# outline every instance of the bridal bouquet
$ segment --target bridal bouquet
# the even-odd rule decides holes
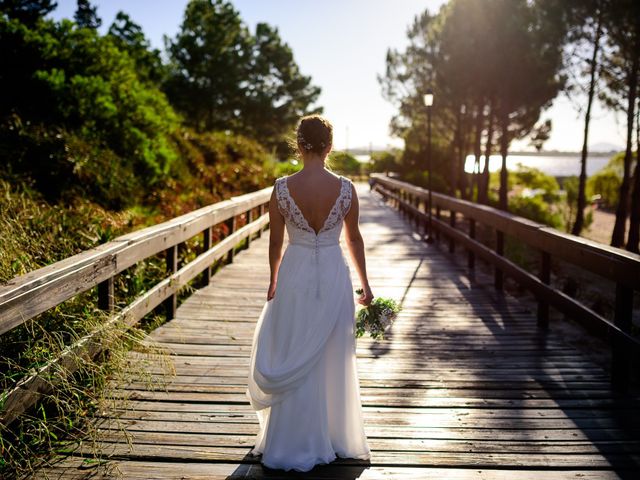
[[[356,338],[363,336],[367,331],[372,339],[384,339],[384,332],[393,322],[401,309],[400,305],[394,299],[380,297],[376,297],[367,307],[360,308],[356,315],[356,329],[355,334]],[[360,295],[364,292],[362,288],[354,290],[356,294]]]

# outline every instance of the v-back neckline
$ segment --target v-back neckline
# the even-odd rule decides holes
[[[284,177],[283,182],[288,196],[291,200],[292,205],[297,210],[307,229],[314,233],[316,237],[320,235],[324,230],[336,207],[342,195],[343,189],[343,176],[339,176],[340,183],[340,187],[338,195],[335,200],[319,231],[317,233],[313,228],[308,221],[297,204],[297,203],[291,194],[288,184],[288,177]]]

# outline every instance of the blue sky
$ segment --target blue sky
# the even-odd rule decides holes
[[[283,40],[290,45],[303,74],[311,76],[314,84],[323,88],[318,104],[324,107],[324,115],[334,124],[334,141],[336,148],[377,146],[382,147],[389,145],[402,146],[402,141],[389,135],[388,125],[395,108],[383,99],[376,75],[384,72],[387,47],[402,48],[407,44],[406,31],[415,16],[427,8],[431,11],[436,11],[445,0],[326,0],[322,2],[307,0],[232,0],[234,6],[252,30],[257,22],[266,22],[277,27]],[[94,0],[103,23],[101,30],[106,31],[119,10],[125,11],[142,27],[154,47],[163,49],[163,35],[174,36],[180,25],[187,0]],[[545,112],[542,118],[551,118],[554,123],[551,138],[545,145],[545,149],[578,151],[581,147],[582,133],[581,119],[568,100],[558,97],[549,111]],[[615,115],[595,105],[589,144],[611,143],[620,147],[624,145],[624,123],[622,115]],[[58,8],[51,16],[56,19],[72,17],[76,7],[76,0],[58,0]],[[526,142],[514,142],[511,150],[526,149]]]

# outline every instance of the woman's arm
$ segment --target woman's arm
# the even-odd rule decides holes
[[[358,298],[358,302],[366,306],[370,304],[373,298],[367,275],[365,255],[364,242],[359,229],[359,203],[355,187],[351,183],[352,193],[352,197],[350,209],[344,218],[345,226],[345,233],[347,246],[357,270],[363,291],[363,294]]]
[[[269,220],[270,224],[269,229],[270,234],[269,251],[270,277],[270,283],[267,294],[267,300],[271,300],[274,296],[277,282],[277,276],[282,256],[282,249],[284,237],[284,232],[285,226],[284,219],[278,208],[275,186],[272,193],[269,203]]]

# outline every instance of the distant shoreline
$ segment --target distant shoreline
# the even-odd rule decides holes
[[[509,155],[516,156],[549,156],[560,157],[564,156],[569,157],[581,157],[581,152],[553,151],[529,152],[525,152],[521,151],[517,152],[509,152]],[[588,152],[588,158],[595,158],[610,157],[618,153],[618,150],[614,150],[610,151],[598,151]]]
[[[538,156],[547,157],[551,156],[556,157],[581,157],[581,152],[548,150],[544,150],[539,152],[535,151],[509,151],[508,156]],[[335,149],[339,151],[348,151],[351,155],[358,156],[368,155],[371,153],[385,152],[391,150],[392,148],[373,147],[370,151],[368,148],[342,149]],[[608,151],[600,150],[588,151],[588,158],[593,158],[610,157],[625,150],[622,149],[618,150],[612,150]],[[473,154],[471,151],[469,155]]]

